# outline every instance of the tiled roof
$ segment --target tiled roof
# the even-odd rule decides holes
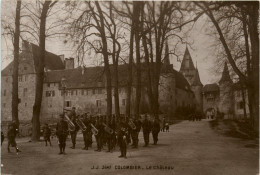
[[[105,87],[106,82],[105,77],[104,67],[99,66],[101,67],[90,67],[84,68],[80,67],[73,69],[58,70],[54,71],[49,71],[45,73],[45,83],[49,83],[56,82],[60,83],[61,80],[64,76],[66,79],[67,88],[86,88],[101,87]],[[127,86],[128,72],[128,64],[118,65],[118,78],[119,86]],[[173,73],[176,78],[176,87],[185,90],[191,91],[190,85],[189,84],[182,74],[173,69],[170,73]],[[141,67],[143,73],[142,74],[141,82],[143,86],[147,85],[147,79],[146,74],[144,71],[145,67],[143,63]],[[135,77],[136,72],[135,70],[135,66],[133,66],[133,85],[135,85]],[[110,65],[111,75],[115,74],[113,73],[113,65]],[[112,76],[112,87],[113,85],[114,78],[114,76]]]
[[[47,51],[45,53],[45,68],[51,70],[59,70],[64,69],[64,65],[60,57],[59,56]],[[31,43],[32,48],[33,56],[35,63],[38,63],[39,58],[40,54],[40,50],[39,46],[32,44]]]
[[[195,70],[195,68],[190,54],[187,45],[186,48],[183,58],[181,65],[180,71],[187,69],[191,70]],[[189,67],[186,67],[185,63],[186,61],[187,59],[189,62]]]
[[[206,84],[203,88],[203,92],[218,92],[219,90],[219,86],[215,83],[213,84]]]
[[[38,63],[40,52],[39,46],[35,45],[36,44],[29,43],[26,41],[24,41],[23,46],[27,50],[23,50],[19,55],[19,65],[20,63],[19,70],[19,74],[24,74],[35,73],[35,69],[34,65]],[[64,65],[60,57],[59,56],[54,54],[47,51],[45,53],[45,68],[49,70],[57,70],[64,69]],[[2,75],[12,75],[13,60],[8,66],[1,71]],[[22,67],[20,66],[22,65],[27,67],[26,70]]]
[[[191,85],[194,86],[203,86],[200,80],[198,69],[196,69],[196,73],[192,83]]]

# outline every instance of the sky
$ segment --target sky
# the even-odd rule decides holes
[[[214,61],[216,57],[215,49],[212,46],[214,39],[210,37],[207,33],[208,28],[207,23],[205,23],[207,16],[202,16],[194,25],[188,34],[187,40],[192,44],[187,46],[190,52],[194,65],[198,65],[197,66],[200,76],[201,81],[204,85],[206,84],[218,82],[220,78],[220,73],[217,74],[213,69],[214,65]],[[54,38],[56,39],[46,40],[46,50],[55,54],[60,55],[64,54],[66,58],[71,57],[75,57],[75,53],[72,47],[64,44],[64,38]],[[1,40],[1,65],[2,69],[6,67],[12,60],[12,45],[10,40],[7,40],[2,37]],[[10,15],[10,11],[13,11],[14,7],[9,5],[2,2],[1,9],[1,17],[3,20],[6,16]],[[173,66],[175,70],[179,70],[181,64],[174,56],[170,56],[170,61]],[[94,57],[89,59],[90,61],[87,62],[88,66],[93,66],[97,64],[97,62],[94,55],[92,53],[89,57]],[[179,52],[183,54],[179,57],[182,59],[187,44],[182,44],[179,48]],[[169,40],[169,50],[171,50],[171,44]]]

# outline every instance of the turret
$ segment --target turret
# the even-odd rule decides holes
[[[224,68],[222,74],[222,76],[219,82],[220,96],[219,105],[218,107],[219,111],[224,113],[224,118],[232,118],[233,110],[232,105],[233,107],[233,100],[232,85],[233,83],[230,77],[228,68],[227,63],[225,63]]]

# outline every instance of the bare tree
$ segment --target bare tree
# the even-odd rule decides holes
[[[258,26],[259,4],[256,2],[244,3],[246,2],[223,2],[219,3],[211,2],[194,2],[202,11],[206,13],[214,25],[216,29],[219,36],[219,39],[222,44],[227,58],[230,64],[234,71],[238,76],[241,82],[243,82],[246,86],[248,91],[249,107],[253,127],[258,131],[259,111],[258,107],[259,101],[259,61],[259,43]],[[230,40],[230,33],[234,30],[226,30],[227,25],[223,25],[223,21],[230,21],[235,19],[238,23],[238,29],[240,29],[240,35],[234,37],[242,36],[235,41],[233,36]],[[237,57],[237,52],[233,52],[234,44],[237,46],[240,46],[242,55],[240,55],[242,59],[246,60],[245,62],[246,72],[236,63]],[[224,9],[228,9],[229,13],[225,13],[222,17],[218,12]],[[241,45],[236,42],[239,40],[245,42]]]
[[[13,72],[12,79],[13,77],[12,86],[12,120],[15,121],[17,126],[19,127],[18,107],[19,102],[18,97],[18,77],[19,59],[19,47],[20,29],[20,19],[21,1],[19,0],[17,0],[16,12],[15,25],[14,42],[13,41],[14,49],[14,53],[13,68]]]
[[[53,1],[45,1],[43,4],[40,19],[39,45],[40,49],[40,55],[38,63],[35,63],[36,77],[36,84],[35,99],[33,107],[32,129],[32,141],[36,141],[40,139],[40,114],[42,99],[43,88],[44,74],[45,52],[46,53],[45,49],[46,31],[46,26],[47,14],[49,10],[57,1],[51,2]]]

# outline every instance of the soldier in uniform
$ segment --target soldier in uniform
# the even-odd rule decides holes
[[[101,117],[97,117],[96,123],[95,126],[98,131],[98,134],[96,135],[95,136],[97,144],[97,149],[95,151],[101,152],[102,146],[102,135],[103,133],[102,128]]]
[[[75,130],[74,131],[70,131],[71,138],[72,142],[72,146],[69,148],[75,149],[76,141],[77,133],[79,129],[79,127],[76,122],[77,117],[74,115],[72,115],[71,118],[71,120],[75,127]]]
[[[146,113],[145,115],[145,118],[142,124],[143,132],[144,139],[145,143],[144,147],[147,147],[149,143],[149,136],[151,129],[151,124],[147,117]]]
[[[51,133],[51,131],[47,123],[46,123],[43,129],[43,134],[45,142],[46,143],[45,146],[47,146],[47,142],[49,142],[50,146],[52,146],[51,143],[50,139]]]
[[[89,148],[92,143],[92,139],[91,126],[91,122],[88,117],[86,113],[84,116],[83,122],[85,125],[87,129],[85,130],[87,131],[81,131],[83,132],[84,144],[85,145],[83,149],[84,150],[88,150],[88,146]]]
[[[9,124],[8,129],[8,134],[7,132],[8,140],[8,153],[10,153],[10,144],[13,148],[14,146],[18,155],[18,152],[22,152],[18,149],[15,139],[16,135],[16,128],[15,128],[13,123],[11,124]]]
[[[142,124],[138,118],[136,117],[133,122],[136,127],[135,129],[132,129],[132,137],[133,143],[132,147],[134,148],[138,148],[138,144],[139,138],[138,140],[139,133],[141,129]]]
[[[68,125],[66,121],[64,119],[64,114],[61,114],[60,116],[60,120],[57,124],[56,129],[56,134],[58,138],[58,142],[60,150],[60,153],[58,154],[65,154],[66,140],[68,132]]]
[[[132,135],[131,137],[132,130],[131,126],[129,124],[129,117],[127,117],[129,116],[125,117],[125,119],[127,127],[128,134],[127,135],[127,144],[130,144],[131,143],[131,139]]]
[[[114,132],[113,133],[111,136],[111,149],[115,149],[116,143],[116,120],[114,114],[113,117],[109,125],[110,128],[113,129]]]
[[[158,119],[156,117],[154,121],[152,124],[152,132],[154,143],[154,145],[157,145],[158,139],[158,135],[160,131],[160,124]]]
[[[121,157],[128,158],[126,157],[127,149],[127,133],[128,135],[127,129],[127,125],[122,117],[120,124],[120,130],[118,132],[118,143],[120,148],[121,154],[119,157],[120,159]]]

